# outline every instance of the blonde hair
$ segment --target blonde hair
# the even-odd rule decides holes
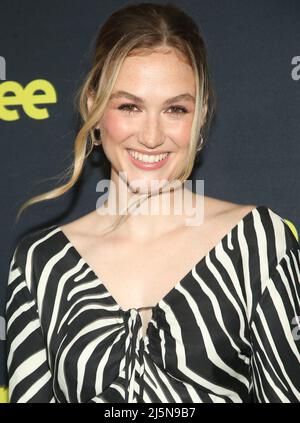
[[[196,94],[195,112],[191,132],[191,139],[184,164],[174,177],[183,183],[189,177],[192,171],[197,153],[202,149],[206,143],[208,130],[214,113],[215,103],[215,97],[209,73],[205,43],[195,22],[186,13],[176,6],[171,4],[140,3],[133,5],[129,5],[118,10],[111,14],[101,28],[97,36],[92,67],[75,97],[82,120],[82,125],[75,139],[74,146],[74,160],[70,167],[65,171],[64,176],[70,178],[67,182],[56,188],[27,200],[20,208],[16,218],[29,206],[39,202],[56,198],[64,194],[74,186],[81,174],[85,163],[93,148],[95,140],[94,129],[104,113],[122,64],[127,56],[150,53],[155,50],[166,48],[173,48],[180,53],[192,67],[195,76]],[[112,225],[111,230],[115,229],[128,215],[120,215]],[[93,98],[93,104],[89,112],[88,108],[88,98],[91,94]],[[201,128],[204,142],[200,145],[201,133]],[[152,194],[147,194],[147,198]]]

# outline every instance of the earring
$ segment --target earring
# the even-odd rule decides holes
[[[94,135],[95,139],[99,141],[100,142],[94,142],[95,147],[96,146],[100,146],[101,144],[101,133],[99,128],[95,128],[94,131]]]

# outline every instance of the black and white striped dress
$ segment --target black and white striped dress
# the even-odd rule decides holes
[[[260,205],[252,210],[204,257],[196,264],[152,310],[152,317],[143,337],[140,309],[123,310],[69,240],[57,224],[24,236],[18,244],[11,259],[7,297],[7,360],[10,402],[132,403],[136,402],[159,403],[300,402],[300,246],[289,227],[279,215],[267,206]]]

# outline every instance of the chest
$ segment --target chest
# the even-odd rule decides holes
[[[190,230],[164,240],[142,244],[135,244],[128,242],[91,242],[87,243],[83,241],[75,244],[80,246],[80,253],[94,272],[101,280],[108,291],[123,310],[127,309],[153,306],[162,298],[204,257],[211,251],[219,240],[219,233],[209,235],[206,231]]]
[[[214,230],[210,227],[200,228],[191,227],[181,232],[157,241],[138,244],[119,240],[111,241],[90,237],[86,238],[72,237],[71,241],[96,276],[101,280],[107,292],[124,311],[134,308],[138,308],[141,317],[143,334],[145,334],[152,315],[152,308],[177,286],[183,278],[192,272],[193,267],[203,259],[216,245],[224,235],[218,226]]]

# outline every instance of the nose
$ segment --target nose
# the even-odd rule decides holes
[[[140,144],[146,148],[150,149],[154,149],[160,147],[164,142],[164,135],[160,125],[159,119],[154,116],[150,117],[148,117],[142,129],[140,136],[139,144]]]

